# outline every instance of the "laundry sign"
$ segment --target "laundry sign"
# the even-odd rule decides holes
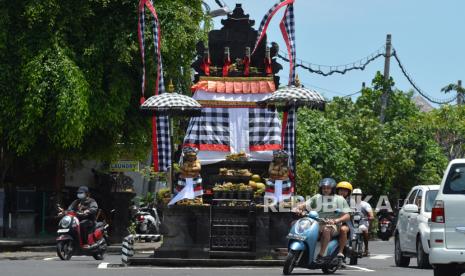
[[[110,163],[110,167],[109,170],[112,172],[130,172],[139,171],[139,163],[138,161],[124,160],[120,160]]]

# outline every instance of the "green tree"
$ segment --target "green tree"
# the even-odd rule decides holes
[[[360,97],[354,102],[348,98],[335,98],[327,104],[326,112],[320,112],[300,110],[298,120],[298,160],[297,168],[298,192],[305,194],[315,192],[318,179],[322,177],[331,176],[338,181],[346,180],[363,189],[365,193],[375,195],[388,194],[394,199],[405,196],[412,186],[422,184],[438,184],[447,163],[447,159],[435,139],[437,135],[437,129],[432,128],[434,116],[421,113],[412,101],[412,92],[406,93],[395,89],[391,90],[384,124],[379,123],[380,103],[380,98],[385,85],[383,76],[378,72],[374,78],[372,87],[364,89]],[[392,88],[394,83],[392,77],[389,82]],[[449,117],[446,121],[450,124],[452,120]],[[453,117],[458,120],[458,114]]]
[[[450,160],[457,158],[463,158],[465,155],[465,109],[464,105],[452,106],[447,105],[431,112],[425,119],[427,125],[434,134],[434,137],[436,141],[441,147],[443,154]]]
[[[459,80],[460,84],[449,84],[441,89],[442,92],[447,93],[451,92],[452,91],[456,91],[457,93],[457,101],[458,105],[460,105],[464,103],[465,92],[465,88],[461,86],[461,80],[460,82]]]
[[[350,179],[355,175],[355,171],[352,156],[359,154],[348,143],[344,134],[339,128],[336,121],[325,118],[323,113],[316,111],[301,109],[298,114],[297,143],[297,173],[298,193],[305,195],[309,195],[316,191],[318,181],[323,177],[332,177],[336,179]]]
[[[141,66],[137,35],[137,1],[124,1],[107,0],[83,1],[28,0],[19,2],[3,1],[0,7],[0,89],[0,134],[2,182],[9,167],[21,158],[22,162],[45,163],[73,159],[92,158],[110,160],[122,154],[130,154],[134,157],[145,157],[151,141],[150,120],[142,116],[138,109],[140,93]],[[205,19],[202,12],[200,0],[187,1],[177,0],[156,0],[155,4],[161,24],[162,38],[162,50],[166,80],[173,79],[185,92],[190,84],[190,64],[195,54],[196,42],[205,38],[205,32],[200,27],[200,22]],[[150,24],[146,23],[146,51],[148,86],[146,94],[150,96],[155,78],[153,47]],[[147,11],[147,19],[151,17]]]

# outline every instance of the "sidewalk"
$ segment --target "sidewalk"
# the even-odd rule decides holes
[[[56,251],[55,238],[49,239],[50,238],[40,239],[36,238],[36,239],[7,239],[0,240],[0,261],[5,260],[28,260],[30,259],[41,260],[48,257],[56,257]],[[154,250],[160,247],[161,241],[156,243],[137,243],[134,249],[137,254],[141,256],[148,256],[153,254]],[[121,244],[119,243],[108,245],[107,254],[112,255],[121,255]]]
[[[0,238],[0,252],[5,251],[10,251],[19,250],[24,247],[29,246],[38,246],[55,245],[55,241],[56,237],[50,236],[44,236],[44,237],[22,238]]]

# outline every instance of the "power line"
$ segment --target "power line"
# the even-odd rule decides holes
[[[346,64],[333,66],[327,65],[323,65],[315,64],[301,60],[302,59],[296,59],[296,67],[300,67],[305,69],[312,73],[319,74],[323,76],[329,76],[336,73],[340,74],[344,74],[349,71],[356,70],[365,70],[366,66],[375,60],[382,56],[385,56],[385,46],[381,46],[378,50],[367,56],[354,62]],[[283,51],[279,51],[278,57],[287,62],[289,62],[288,55]]]
[[[396,50],[394,48],[393,51],[392,55],[396,60],[403,74],[412,86],[418,93],[429,101],[433,103],[440,104],[447,104],[452,102],[456,100],[457,99],[457,95],[451,98],[444,100],[437,99],[430,96],[421,90],[416,84],[410,76],[401,62]]]
[[[349,94],[343,97],[345,98],[349,98],[358,94],[362,92],[362,90],[355,92],[351,94]]]
[[[314,85],[313,85],[300,81],[300,83],[307,87],[310,87],[318,90],[322,90],[327,92],[339,95],[343,97],[343,98],[347,97],[351,97],[362,92],[361,90],[354,92],[349,94],[333,90],[321,87]],[[285,80],[289,80],[284,77],[283,78]]]
[[[324,76],[329,76],[333,74],[344,74],[353,70],[363,70],[372,62],[382,56],[386,58],[386,48],[384,45],[376,51],[366,57],[355,62],[342,65],[334,65],[336,66],[314,64],[300,59],[296,59],[296,66],[305,69],[311,73],[315,73]],[[395,58],[400,69],[407,80],[418,93],[430,102],[441,105],[451,103],[457,99],[457,95],[448,99],[439,99],[429,95],[419,88],[417,84],[414,82],[412,77],[410,76],[401,62],[396,50],[394,47],[391,55]],[[344,96],[345,97],[350,97],[361,92],[360,91],[347,95],[345,95],[339,92],[313,86],[313,87]],[[284,61],[289,62],[289,58],[285,52],[279,51],[277,56]]]

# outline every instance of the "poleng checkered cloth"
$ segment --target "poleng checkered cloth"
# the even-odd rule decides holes
[[[153,5],[153,1],[141,0],[139,4],[138,38],[140,47],[142,62],[142,101],[144,100],[144,96],[146,83],[145,70],[145,45],[144,41],[145,19],[145,7],[147,7],[153,16],[152,26],[155,55],[157,59],[157,72],[155,90],[155,96],[164,92],[163,71],[161,52],[161,37],[160,26],[156,11]],[[167,171],[171,163],[171,155],[169,129],[169,120],[167,116],[156,116],[152,121],[152,130],[153,162],[155,171]]]
[[[285,120],[284,136],[283,143],[283,149],[289,154],[289,158],[290,170],[292,174],[295,174],[296,159],[295,152],[295,142],[296,136],[295,138],[296,122],[296,108],[292,106],[284,117],[283,121]]]
[[[289,80],[289,85],[293,85],[295,82],[295,60],[296,56],[295,41],[295,22],[293,4],[295,0],[281,0],[268,10],[261,22],[256,43],[252,54],[254,53],[265,34],[270,21],[276,12],[282,7],[286,6],[286,10],[283,18],[280,24],[281,31],[287,47],[291,63],[290,65]],[[286,114],[284,118],[288,121],[282,123],[287,127],[283,128],[283,134],[282,132],[284,149],[289,153],[289,155],[291,166],[291,174],[294,174],[295,154],[295,129],[296,115],[295,110]]]
[[[295,72],[296,65],[295,62],[296,58],[295,37],[295,22],[293,4],[291,3],[287,5],[285,13],[283,18],[280,24],[280,28],[287,47],[290,62],[289,85],[294,85],[296,73]]]
[[[183,144],[186,145],[195,147],[201,150],[206,150],[221,149],[224,151],[229,151],[230,144],[229,127],[229,113],[227,108],[203,108],[200,117],[195,117],[191,118]]]
[[[278,10],[285,6],[294,2],[294,0],[281,0],[281,1],[277,3],[270,8],[265,15],[262,20],[260,26],[258,30],[258,34],[256,43],[252,52],[252,56],[254,54],[259,44],[264,37],[269,24],[272,18]]]
[[[277,149],[281,148],[281,125],[276,111],[272,111],[268,109],[264,108],[249,108],[249,143],[251,151],[256,150],[270,150]]]

